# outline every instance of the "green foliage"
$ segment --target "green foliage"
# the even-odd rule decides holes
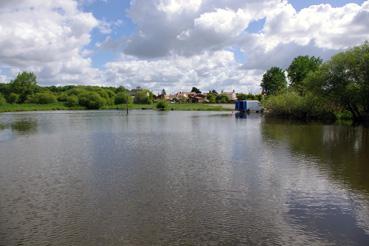
[[[222,93],[218,95],[217,94],[216,101],[218,103],[228,103],[229,101],[229,100],[228,96]]]
[[[4,95],[5,96],[9,94],[9,84],[0,83],[0,93]]]
[[[369,43],[365,43],[362,45],[351,49],[345,52],[340,53],[334,56],[327,62],[320,67],[316,72],[309,74],[304,82],[306,87],[311,91],[320,97],[324,97],[325,98],[337,106],[349,111],[352,115],[355,121],[360,121],[369,115]]]
[[[160,110],[168,110],[168,104],[165,100],[161,100],[156,104],[156,108]]]
[[[207,100],[208,98],[209,103],[216,103],[217,94],[212,93],[208,93],[207,96]]]
[[[287,88],[287,82],[286,77],[284,72],[281,68],[275,67],[273,67],[267,71],[266,72],[263,76],[262,82],[261,85],[263,92],[263,94],[270,95],[274,95],[281,92]]]
[[[276,95],[272,95],[265,100],[264,105],[270,112],[273,115],[281,117],[303,120],[322,120],[331,121],[335,120],[335,116],[332,109],[328,107],[326,102],[319,98],[311,94],[309,94],[302,96],[295,92],[286,92]]]
[[[31,72],[22,72],[17,75],[16,79],[10,82],[9,86],[9,90],[14,93],[17,93],[19,96],[19,102],[22,103],[26,101],[28,97],[32,96],[35,92],[36,93],[39,88],[37,84],[37,80],[36,75]]]
[[[116,105],[121,104],[127,104],[127,100],[129,105],[131,102],[132,104],[132,98],[129,94],[128,92],[120,92],[116,95],[115,99],[115,103]]]
[[[194,87],[193,86],[191,92],[201,94],[201,92],[198,88]]]
[[[290,65],[287,70],[288,74],[288,76],[291,82],[290,87],[294,89],[301,95],[304,93],[305,89],[303,82],[309,73],[316,71],[320,66],[322,64],[322,60],[319,58],[312,56],[299,56],[294,59]]]
[[[6,103],[6,101],[3,95],[1,93],[0,96],[0,105],[2,105]]]
[[[79,97],[79,103],[80,105],[85,107],[88,109],[99,109],[106,104],[106,101],[96,92],[84,92],[86,93],[82,93]]]
[[[261,98],[261,95],[255,95],[250,93],[248,94],[238,93],[237,95],[237,99],[240,100],[259,100],[260,102]]]
[[[139,104],[152,104],[152,97],[151,93],[147,90],[141,90],[143,89],[136,91],[134,98],[134,103]]]
[[[58,94],[57,100],[60,102],[66,102],[68,97],[68,94],[64,93],[63,93],[59,95]]]
[[[7,99],[7,102],[11,104],[17,103],[19,100],[19,95],[15,93],[11,92],[13,93],[10,93]]]
[[[39,92],[41,93],[37,93],[30,97],[29,96],[28,102],[38,104],[47,104],[56,103],[57,101],[57,97],[49,92]]]
[[[74,95],[69,95],[71,96],[67,96],[65,101],[65,105],[69,107],[75,107],[79,105],[79,99],[78,97]]]

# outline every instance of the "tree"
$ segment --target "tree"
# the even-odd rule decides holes
[[[299,56],[294,59],[290,65],[287,70],[288,74],[288,76],[291,82],[290,87],[294,89],[301,95],[303,95],[305,90],[303,82],[309,73],[316,71],[320,66],[322,64],[322,60],[319,58],[312,56]]]
[[[19,100],[19,95],[15,93],[10,93],[7,99],[8,103],[13,104],[17,103]]]
[[[81,94],[79,98],[79,103],[80,105],[85,107],[88,109],[98,109],[105,105],[106,103],[104,99],[96,92],[88,92]]]
[[[287,82],[286,77],[284,72],[281,68],[275,67],[271,67],[263,76],[263,77],[261,85],[263,92],[263,94],[270,95],[277,94],[277,93],[282,91],[287,88]]]
[[[65,105],[69,107],[73,107],[78,106],[79,102],[79,101],[78,97],[74,95],[71,95],[66,97]]]
[[[120,92],[116,95],[115,100],[115,104],[123,104],[132,103],[132,99],[128,92]]]
[[[24,103],[27,99],[30,96],[34,94],[38,90],[37,79],[35,74],[31,72],[23,72],[18,74],[15,80],[11,81],[9,85],[10,89],[11,92],[16,93],[19,95],[19,101],[20,103]]]
[[[318,95],[327,99],[331,102],[351,112],[354,121],[360,121],[369,116],[369,43],[365,43],[362,45],[351,49],[345,52],[337,54],[324,64],[315,72],[309,74],[304,82],[309,90]]]
[[[257,96],[250,93],[246,94],[242,93],[237,93],[237,99],[240,100],[253,100],[258,99],[255,97]]]
[[[196,87],[192,87],[192,88],[191,92],[199,94],[201,94],[201,91],[197,88]]]
[[[0,96],[0,105],[2,105],[6,103],[6,101],[3,95],[1,93]]]
[[[152,103],[152,99],[149,91],[141,89],[137,91],[134,98],[134,103],[139,104],[150,104]]]
[[[161,95],[164,96],[166,95],[166,90],[164,89],[162,89]]]
[[[28,102],[38,104],[47,104],[56,103],[57,101],[57,100],[56,96],[49,92],[42,92],[32,95],[28,100]]]
[[[212,93],[208,93],[207,98],[210,104],[211,103],[216,103],[216,99],[217,95]]]
[[[219,103],[228,103],[229,101],[229,99],[227,95],[223,93],[219,94],[218,94],[216,98],[216,102]]]

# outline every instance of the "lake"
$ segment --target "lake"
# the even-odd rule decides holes
[[[369,130],[364,128],[332,125],[300,124],[268,120],[256,114],[243,119],[237,118],[231,112],[175,112],[131,111],[128,117],[121,111],[66,111],[54,112],[7,113],[0,115],[0,245],[207,245],[369,245]]]

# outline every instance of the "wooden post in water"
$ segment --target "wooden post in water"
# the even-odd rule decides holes
[[[126,114],[127,116],[129,112],[128,108],[128,105],[129,95],[127,95],[126,102]]]

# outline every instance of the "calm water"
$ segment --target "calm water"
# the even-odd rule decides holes
[[[161,112],[141,111],[131,112],[128,118],[119,111],[85,112],[55,112],[0,114],[0,245],[218,245],[369,245],[369,133],[367,129],[339,126],[303,125],[269,122],[257,115],[244,119],[237,119],[229,113],[187,112]]]

